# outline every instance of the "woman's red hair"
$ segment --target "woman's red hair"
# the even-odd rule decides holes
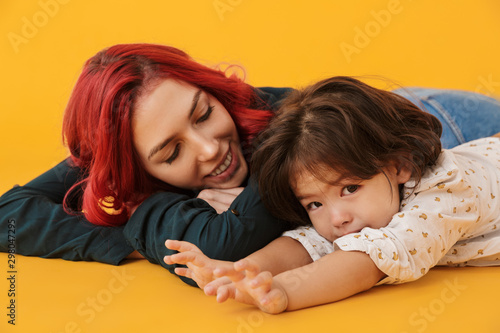
[[[82,211],[90,222],[98,225],[113,226],[124,224],[129,218],[128,207],[134,207],[155,191],[161,189],[171,191],[183,191],[155,179],[147,173],[141,163],[133,145],[131,123],[136,100],[159,79],[174,78],[198,87],[215,97],[229,112],[236,124],[244,150],[249,146],[251,141],[267,124],[272,112],[248,109],[256,97],[253,88],[235,76],[227,77],[224,72],[209,68],[194,61],[186,53],[173,47],[151,44],[124,44],[113,46],[98,53],[87,61],[75,86],[66,109],[63,124],[63,136],[70,151],[72,160],[85,174],[86,178],[74,185],[65,197],[65,208],[69,212],[69,193],[81,187],[84,193],[77,209]]]

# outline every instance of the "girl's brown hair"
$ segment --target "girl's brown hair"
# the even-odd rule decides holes
[[[329,170],[333,169],[343,177],[358,179],[368,179],[381,172],[383,167],[394,162],[411,170],[413,179],[419,182],[426,167],[433,165],[441,152],[440,136],[442,131],[441,123],[432,115],[421,110],[415,105],[399,95],[372,87],[358,80],[348,77],[334,77],[319,82],[300,91],[294,91],[283,103],[275,118],[271,121],[268,127],[259,137],[259,146],[252,158],[252,170],[258,181],[262,199],[271,212],[282,219],[289,221],[295,226],[310,224],[307,214],[294,195],[292,188],[295,177],[305,170],[324,182],[331,182],[328,176]]]

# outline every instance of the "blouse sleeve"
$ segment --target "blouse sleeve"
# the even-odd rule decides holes
[[[0,251],[7,252],[15,243],[15,252],[23,255],[50,258],[61,258],[76,261],[80,260],[91,261],[97,261],[116,265],[133,251],[125,239],[122,227],[99,227],[88,222],[83,216],[67,214],[64,210],[62,203],[65,193],[77,180],[79,169],[70,167],[66,160],[55,167],[23,186],[16,186],[0,197]],[[7,231],[9,224],[15,232],[15,242],[8,241]]]
[[[457,168],[449,168],[445,166],[437,171],[411,195],[407,199],[402,201],[402,210],[395,215],[387,227],[378,229],[364,228],[358,233],[346,235],[334,241],[337,249],[348,251],[359,251],[367,253],[381,271],[388,276],[378,283],[401,283],[415,280],[426,274],[431,267],[435,266],[460,239],[467,237],[473,230],[476,223],[480,220],[479,205],[476,194],[472,186],[463,176],[462,171]]]

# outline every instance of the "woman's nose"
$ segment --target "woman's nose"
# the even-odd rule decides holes
[[[198,159],[200,162],[204,162],[212,160],[216,158],[219,154],[219,141],[213,137],[208,135],[204,135],[199,133],[193,136],[194,138],[193,142],[195,146],[198,153]]]

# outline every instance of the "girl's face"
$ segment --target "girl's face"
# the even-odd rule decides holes
[[[233,120],[223,105],[212,96],[198,88],[183,82],[172,79],[166,79],[139,99],[132,121],[133,139],[135,147],[146,170],[153,176],[171,185],[185,189],[220,188],[230,188],[239,186],[247,176],[248,168],[242,153],[238,134]]]
[[[385,176],[382,172],[367,180],[361,180],[341,179],[332,185],[319,180],[306,171],[298,175],[292,184],[294,193],[306,210],[313,225],[320,234],[330,241],[347,234],[358,232],[365,227],[376,228],[385,227],[391,220],[393,215],[399,211],[400,200],[399,195],[399,185],[409,180],[411,174],[406,168],[398,172],[395,166],[384,168]],[[339,175],[332,170],[331,175],[331,180],[339,180]]]

